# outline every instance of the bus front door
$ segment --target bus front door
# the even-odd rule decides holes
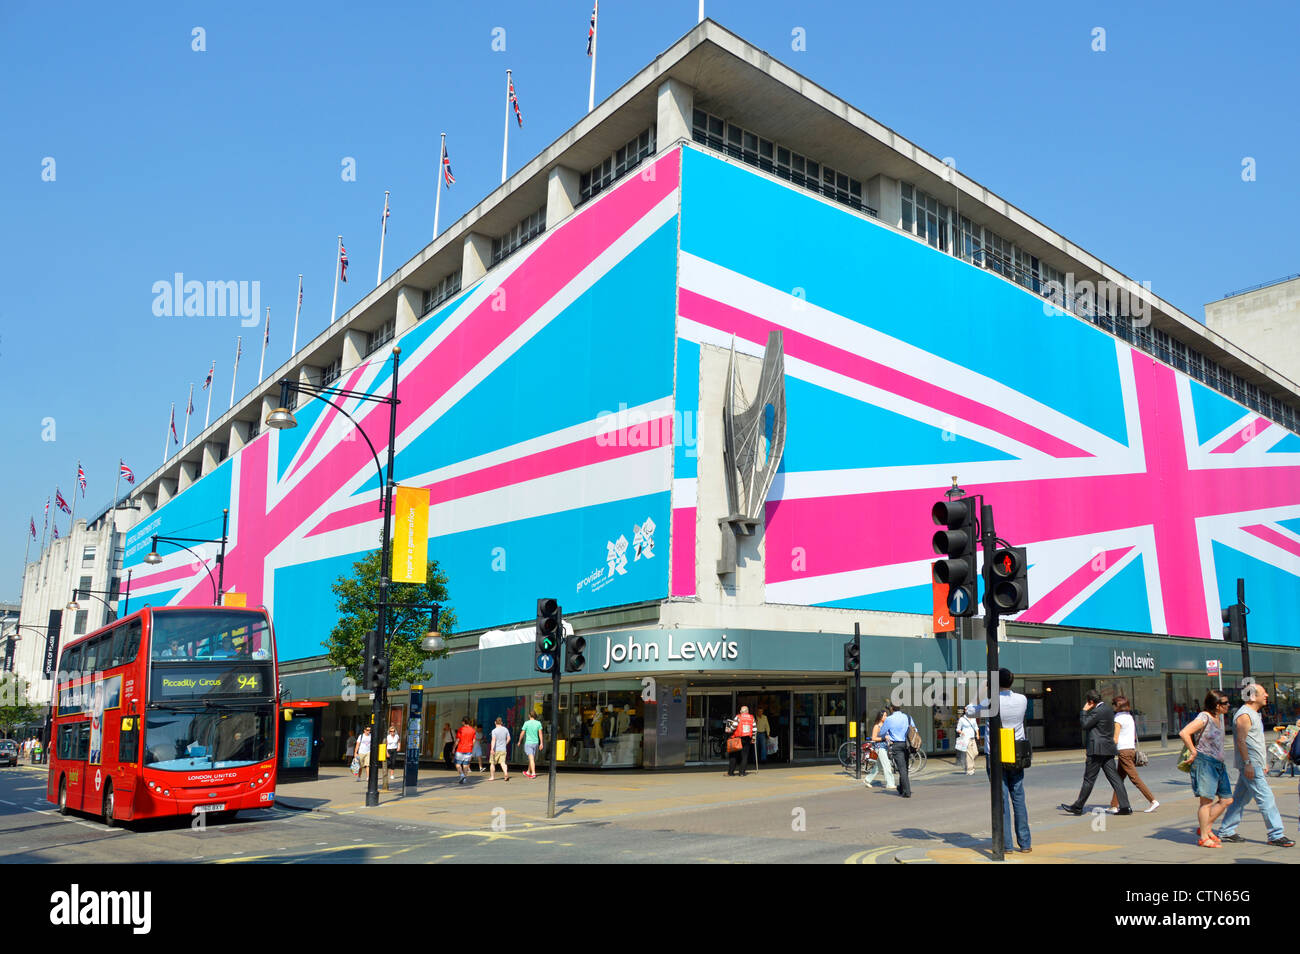
[[[115,817],[129,821],[133,816],[133,802],[138,778],[140,738],[139,728],[140,718],[135,716],[122,716],[119,723],[120,728],[117,743],[117,765],[114,775]]]

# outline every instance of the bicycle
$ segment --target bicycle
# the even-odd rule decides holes
[[[872,743],[863,743],[864,754],[863,759],[862,780],[865,785],[870,787],[880,772],[880,758],[888,758],[887,748],[882,751],[877,751]],[[928,755],[921,749],[909,754],[908,763],[908,772],[909,778],[914,778],[924,771],[928,763]]]
[[[837,755],[842,768],[848,772],[853,772],[855,768],[855,753],[854,746],[858,744],[862,753],[861,757],[864,768],[871,757],[871,745],[870,741],[857,742],[853,741],[846,741],[839,747]]]

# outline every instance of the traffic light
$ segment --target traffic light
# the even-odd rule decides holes
[[[549,673],[554,671],[558,663],[558,654],[560,639],[563,631],[561,607],[554,598],[539,598],[537,604],[535,639],[535,671]]]
[[[1239,602],[1221,610],[1221,617],[1224,623],[1223,630],[1223,636],[1226,641],[1243,643],[1244,629],[1244,607]]]
[[[380,653],[374,657],[373,669],[374,673],[374,683],[373,688],[377,690],[387,686],[389,679],[389,666],[386,654]]]
[[[363,657],[362,688],[373,691],[376,687],[376,677],[375,664],[379,654],[376,630],[371,629],[366,632],[364,638]]]
[[[860,638],[856,636],[851,640],[847,641],[844,645],[844,670],[847,672],[856,672],[860,670]]]
[[[949,585],[948,608],[952,615],[962,617],[975,615],[977,594],[976,559],[977,536],[974,502],[965,498],[935,503],[931,511],[933,523],[944,528],[935,532],[931,542],[934,553],[946,558],[935,562],[935,574],[939,582]]]
[[[992,603],[997,613],[1004,615],[1014,614],[1027,609],[1029,605],[1027,581],[1027,552],[1025,547],[1000,547],[994,554],[990,568],[991,580],[987,581]]]
[[[564,641],[565,671],[572,673],[580,672],[585,666],[585,659],[584,655],[586,644],[585,638],[575,634],[567,637]]]

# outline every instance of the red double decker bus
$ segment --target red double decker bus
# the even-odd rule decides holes
[[[67,645],[60,656],[51,737],[47,797],[64,814],[75,810],[100,815],[106,824],[164,816],[212,813],[228,818],[241,809],[273,805],[276,784],[278,674],[272,622],[264,610],[217,608],[146,608]]]

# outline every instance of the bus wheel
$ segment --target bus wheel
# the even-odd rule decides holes
[[[58,812],[62,815],[68,815],[69,811],[67,804],[67,786],[65,777],[60,779],[58,798]]]
[[[116,826],[117,821],[115,818],[115,801],[113,788],[110,782],[106,787],[105,795],[103,801],[103,821],[106,827],[112,828]]]

